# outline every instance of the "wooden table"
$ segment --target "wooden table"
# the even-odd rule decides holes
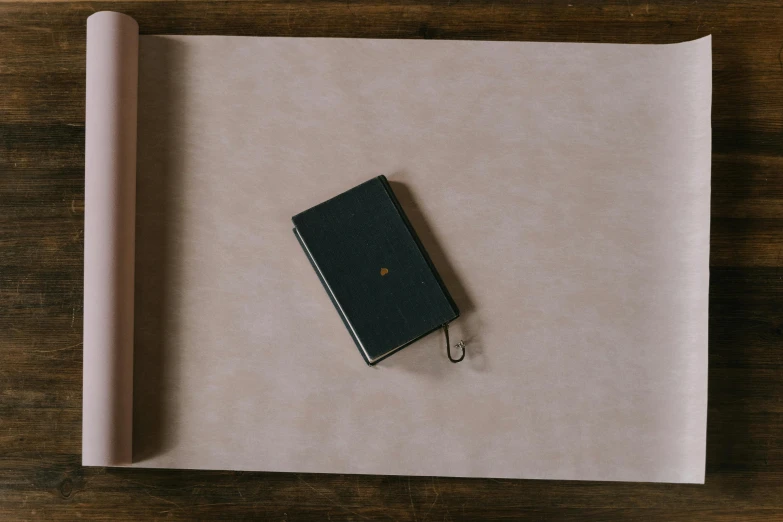
[[[439,0],[425,4],[314,0],[296,3],[266,2],[5,3],[0,0],[0,519],[141,519],[250,518],[276,520],[472,520],[476,519],[659,520],[783,520],[783,142],[783,8],[778,0],[734,2],[579,1],[525,2]],[[711,258],[709,411],[706,486],[682,485],[462,479],[82,468],[80,464],[84,171],[85,20],[93,11],[119,10],[136,18],[143,33],[211,34],[667,43],[713,34],[714,62],[712,254]]]

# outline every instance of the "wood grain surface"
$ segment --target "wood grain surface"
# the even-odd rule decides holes
[[[783,520],[783,76],[783,5],[778,1],[528,1],[524,2],[443,0],[428,3],[307,0],[295,3],[238,1],[23,3],[0,1],[0,520],[152,519],[369,520],[425,521],[494,519],[569,520]],[[115,9],[136,17],[143,34],[210,34],[661,43],[677,42],[713,34],[714,57],[712,253],[711,257],[709,413],[706,486],[682,485],[463,479],[85,468],[80,467],[84,181],[85,20],[93,11]]]

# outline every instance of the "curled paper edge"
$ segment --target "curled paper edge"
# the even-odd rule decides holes
[[[85,147],[84,297],[82,464],[88,466],[109,466],[130,464],[132,460],[133,345],[136,150],[138,70],[138,24],[129,16],[114,12],[97,12],[87,19]]]

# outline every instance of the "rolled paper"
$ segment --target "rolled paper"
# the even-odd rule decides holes
[[[98,466],[130,464],[132,460],[133,347],[136,138],[138,71],[138,24],[128,16],[113,12],[97,12],[87,19],[85,180],[83,390],[82,464]]]

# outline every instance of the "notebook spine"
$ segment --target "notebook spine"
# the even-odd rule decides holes
[[[361,348],[361,344],[343,311],[331,289],[325,280],[321,272],[311,254],[309,249],[305,243],[296,227],[292,230],[307,257],[313,269],[317,275],[323,287],[349,333],[366,363],[371,366],[373,364]]]

